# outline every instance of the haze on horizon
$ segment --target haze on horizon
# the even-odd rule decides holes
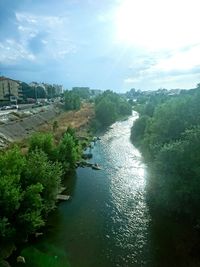
[[[57,1],[51,0],[0,0],[0,74],[6,76],[28,82],[34,81],[63,84],[66,89],[75,86],[87,86],[98,89],[110,89],[121,92],[133,88],[145,90],[154,90],[160,88],[194,88],[200,81],[200,39],[198,25],[200,4],[198,0],[103,0],[61,0]]]

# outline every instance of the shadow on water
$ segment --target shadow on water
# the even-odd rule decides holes
[[[33,267],[66,267],[70,266],[68,259],[69,256],[63,246],[61,241],[63,240],[62,234],[60,231],[63,227],[63,218],[61,210],[63,205],[69,205],[70,201],[69,199],[68,203],[62,203],[59,205],[58,209],[54,210],[49,216],[44,231],[44,235],[38,239],[32,238],[31,243],[33,244],[23,245],[20,254],[22,256],[26,259],[26,264],[20,263],[16,263],[16,258],[19,254],[19,251],[16,252],[11,259],[11,265],[14,267],[22,266]],[[63,182],[63,183],[66,188],[64,192],[74,198],[76,182],[77,179],[76,172],[67,175]]]
[[[184,219],[182,221],[172,217],[168,216],[168,217],[160,215],[157,213],[153,212],[151,218],[152,216],[151,224],[149,228],[149,245],[151,256],[151,260],[150,267],[200,267],[200,246],[199,242],[200,238],[200,234],[199,230],[191,227],[191,223],[186,222]]]

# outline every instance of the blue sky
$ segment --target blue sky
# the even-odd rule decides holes
[[[0,74],[28,82],[34,81],[63,84],[66,89],[75,86],[87,86],[98,89],[110,89],[121,92],[134,88],[145,90],[154,90],[160,88],[194,88],[200,81],[200,43],[198,14],[200,3],[196,0],[74,0],[0,0]]]

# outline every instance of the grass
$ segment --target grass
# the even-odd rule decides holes
[[[94,108],[92,104],[86,103],[88,104],[83,104],[80,110],[76,111],[71,111],[63,112],[58,116],[51,122],[42,126],[39,130],[39,131],[46,132],[53,132],[53,126],[55,119],[57,122],[57,126],[55,131],[54,132],[56,138],[58,141],[66,130],[70,127],[76,130],[77,135],[83,136],[87,136],[87,132],[89,123],[90,121],[94,116]]]

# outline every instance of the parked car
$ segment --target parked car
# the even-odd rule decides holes
[[[12,107],[10,108],[14,109],[18,109],[19,108],[17,104],[15,104],[10,106]]]
[[[0,110],[7,110],[11,109],[11,106],[4,106],[0,108],[2,109]]]

